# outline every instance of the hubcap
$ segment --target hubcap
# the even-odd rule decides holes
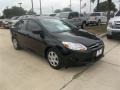
[[[18,48],[17,47],[18,43],[17,45],[17,40],[15,39],[13,39],[13,44],[14,48]]]
[[[51,65],[55,67],[58,66],[59,62],[59,60],[58,55],[54,52],[52,51],[48,53],[48,59]]]

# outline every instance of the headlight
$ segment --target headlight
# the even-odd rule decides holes
[[[66,42],[62,42],[62,44],[63,44],[65,48],[70,48],[68,49],[75,50],[86,51],[87,49],[87,47],[79,43]]]
[[[115,24],[116,23],[110,22],[108,23],[108,27],[113,28]]]

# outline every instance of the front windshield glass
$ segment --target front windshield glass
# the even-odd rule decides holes
[[[100,16],[100,13],[93,13],[89,16]]]
[[[69,25],[68,26],[66,22],[65,24],[65,22],[58,19],[41,19],[40,21],[41,23],[48,31],[53,32],[63,32],[67,31],[65,32],[72,30],[72,29]]]
[[[120,12],[119,10],[115,16],[120,16]]]

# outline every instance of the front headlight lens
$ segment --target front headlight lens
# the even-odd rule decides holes
[[[78,43],[66,42],[62,42],[62,44],[63,44],[65,48],[70,48],[68,49],[75,50],[86,51],[87,49],[87,47],[82,44]]]
[[[110,28],[114,28],[115,23],[111,22],[109,22],[108,25]]]

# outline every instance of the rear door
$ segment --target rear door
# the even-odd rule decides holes
[[[16,29],[16,33],[14,35],[17,39],[19,43],[22,47],[27,47],[28,35],[28,31],[27,33],[26,28],[27,20],[21,20],[15,25]]]

